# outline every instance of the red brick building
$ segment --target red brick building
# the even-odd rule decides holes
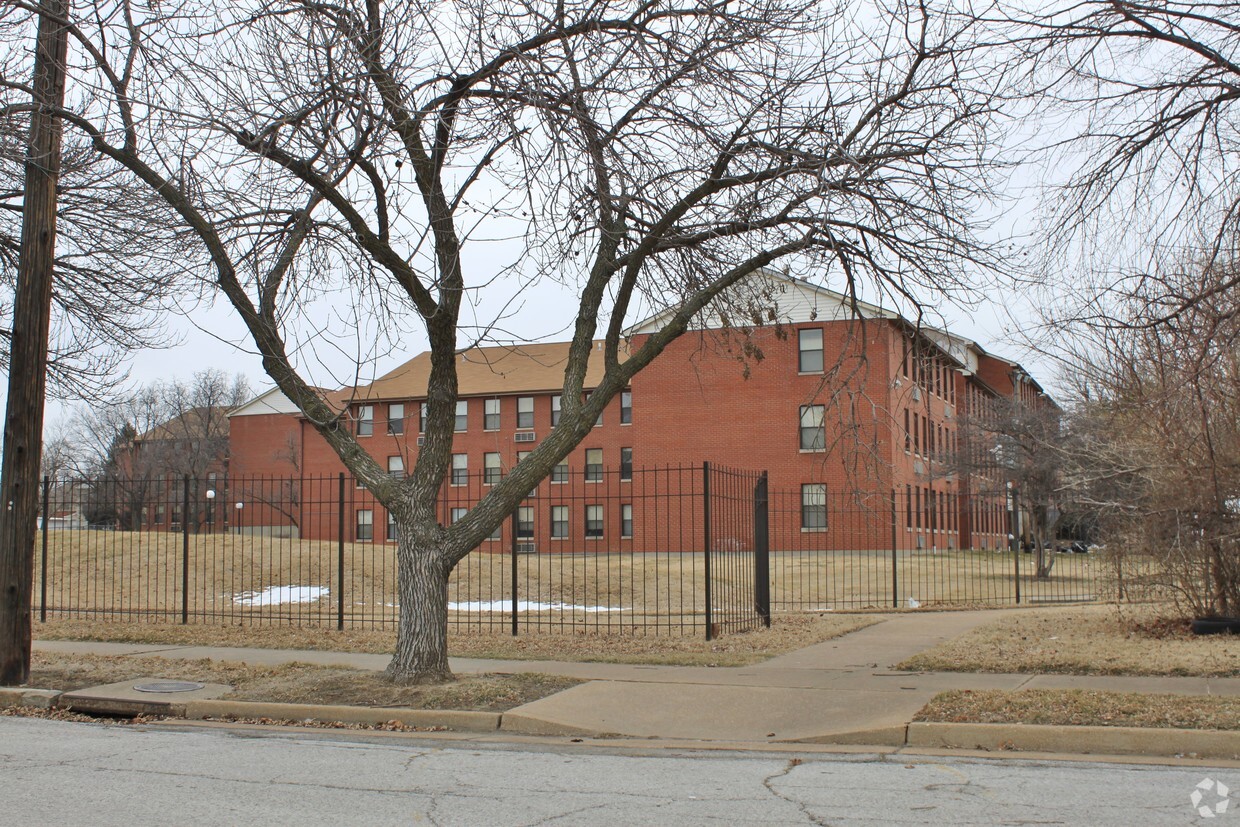
[[[798,280],[767,274],[762,294],[769,300],[768,322],[748,328],[707,324],[676,341],[609,404],[594,430],[518,511],[516,537],[534,551],[666,545],[699,516],[683,507],[651,506],[648,497],[678,498],[671,472],[660,476],[650,468],[697,468],[704,461],[766,472],[790,517],[773,526],[772,549],[808,548],[821,540],[858,549],[891,547],[893,529],[902,549],[1006,548],[1007,517],[999,468],[957,462],[957,457],[988,457],[988,438],[962,424],[985,416],[992,399],[1018,397],[1029,404],[1052,404],[1019,365],[990,355],[975,343],[942,331],[921,329],[892,312],[862,303],[855,312],[845,297]],[[450,521],[556,426],[567,343],[470,349],[459,357],[459,398],[452,470],[445,484],[444,519]],[[335,478],[345,467],[279,391],[270,391],[231,414],[232,476]],[[333,393],[332,401],[345,410],[362,445],[395,475],[416,462],[430,356],[423,353],[369,385]],[[385,541],[387,516],[368,494],[349,484],[346,524],[348,539]],[[333,536],[339,511],[327,490],[300,498],[297,526],[303,536]],[[263,505],[259,497],[244,518],[250,527],[288,525],[288,510]],[[634,348],[662,323],[657,316],[628,330]],[[600,371],[592,364],[584,384],[588,392]]]

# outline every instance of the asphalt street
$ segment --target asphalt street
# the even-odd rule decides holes
[[[1240,791],[1240,769],[933,757],[664,750],[607,749],[575,744],[474,743],[290,731],[189,730],[0,717],[0,824],[9,825],[304,825],[403,824],[466,825],[746,824],[879,825],[981,824],[1163,825],[1240,823],[1240,803],[1220,797],[1217,782]],[[1203,819],[1197,807],[1210,807],[1216,815]]]

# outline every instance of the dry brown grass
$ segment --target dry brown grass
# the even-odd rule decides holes
[[[345,543],[343,592],[338,578],[339,550],[335,542],[204,533],[188,537],[188,610],[191,615],[241,622],[284,620],[330,625],[335,619],[342,592],[346,625],[369,626],[394,620],[397,612],[395,548],[391,544]],[[523,612],[523,619],[552,628],[580,627],[618,633],[661,622],[665,630],[684,622],[703,626],[705,602],[704,564],[701,554],[592,552],[519,555],[516,561],[517,592],[522,601],[565,605],[565,609]],[[54,614],[102,612],[119,619],[179,618],[183,599],[184,554],[181,534],[162,532],[55,531],[49,533],[48,604]],[[1021,567],[1023,599],[1029,602],[1096,598],[1107,569],[1094,555],[1058,555],[1051,579],[1031,580],[1033,556],[979,551],[901,551],[895,570],[900,605],[911,597],[924,606],[1010,603],[1015,599],[1014,562]],[[892,572],[889,552],[779,552],[772,555],[771,570],[775,606],[827,610],[891,607]],[[514,572],[511,555],[476,552],[460,564],[451,576],[450,600],[458,604],[504,601],[496,610],[454,610],[453,623],[502,626]],[[238,598],[278,586],[326,587],[326,595],[309,603],[245,607]],[[714,568],[715,589],[733,592],[741,603],[753,574],[735,558],[718,554]],[[589,611],[584,607],[606,607],[609,611]]]
[[[881,620],[881,615],[822,614],[778,616],[771,629],[729,635],[707,643],[702,637],[620,635],[583,632],[570,634],[536,633],[515,638],[502,635],[472,634],[450,634],[449,650],[453,656],[509,660],[561,660],[595,662],[684,665],[738,666],[752,664],[863,628]],[[394,651],[395,630],[342,630],[307,627],[215,625],[177,625],[67,620],[35,625],[35,638],[46,640],[94,640],[132,643],[338,651],[386,654]]]
[[[535,674],[466,676],[448,684],[421,686],[397,686],[381,673],[294,663],[277,666],[255,666],[208,660],[185,661],[157,658],[140,658],[34,653],[30,686],[67,691],[150,676],[232,685],[235,691],[226,697],[231,700],[361,706],[486,711],[502,711],[545,697],[580,683],[577,679]]]
[[[939,694],[916,715],[916,721],[960,723],[1000,723],[1233,730],[1240,729],[1240,698],[1219,696],[1193,696],[1112,692],[1089,690],[1034,690],[1000,691],[955,690]]]
[[[1128,607],[1101,606],[1003,614],[988,624],[902,662],[897,668],[918,671],[1093,674],[1103,675],[1240,676],[1240,636],[1193,636],[1184,623],[1165,619],[1167,608],[1156,606]]]

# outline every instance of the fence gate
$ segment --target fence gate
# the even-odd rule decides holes
[[[770,601],[768,503],[768,483],[766,473],[740,470],[704,463],[703,468],[706,639],[710,640],[722,634],[753,630],[771,624]]]

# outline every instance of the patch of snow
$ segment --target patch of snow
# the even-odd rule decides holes
[[[314,586],[272,586],[260,592],[243,592],[232,596],[234,604],[249,607],[279,605],[293,603],[306,603],[313,602],[327,596],[330,590],[326,587]]]
[[[912,597],[909,597],[907,602],[908,608],[915,609],[920,607],[921,605],[919,601]]]
[[[601,606],[582,606],[560,603],[543,603],[520,600],[516,603],[518,612],[560,611],[565,612],[579,611],[589,613],[622,612],[630,609]],[[478,612],[511,612],[513,603],[509,600],[484,602],[479,601],[461,602],[450,602],[447,608],[451,611]]]

